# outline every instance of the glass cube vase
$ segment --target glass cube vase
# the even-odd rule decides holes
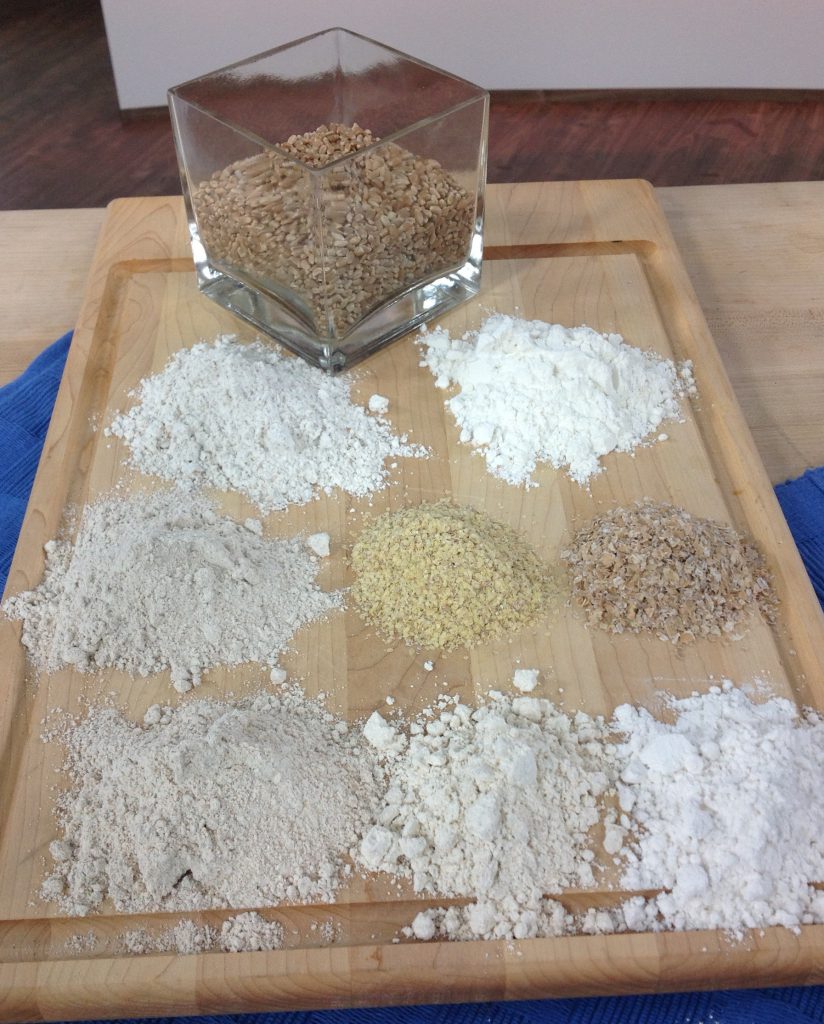
[[[341,370],[415,327],[477,293],[480,285],[488,123],[488,93],[472,84],[355,33],[335,27],[171,88],[169,100],[199,288],[204,294],[311,362],[330,372]]]

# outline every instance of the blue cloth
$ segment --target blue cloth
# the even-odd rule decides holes
[[[0,594],[4,590],[10,566],[26,508],[73,333],[68,332],[38,356],[21,376],[0,389]]]
[[[824,986],[633,996],[355,1010],[297,1012],[161,1019],[161,1024],[185,1021],[189,1024],[700,1024],[804,1024],[824,1021]],[[4,586],[52,410],[71,337],[68,333],[40,355],[20,378],[0,389],[0,586]],[[778,487],[777,494],[822,603],[824,599],[824,467]]]

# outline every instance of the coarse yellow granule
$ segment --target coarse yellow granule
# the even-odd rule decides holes
[[[383,514],[366,528],[352,549],[351,562],[356,578],[351,592],[361,616],[387,640],[401,639],[416,647],[449,650],[459,646],[469,647],[515,633],[547,614],[560,590],[552,573],[520,535],[509,526],[491,519],[483,512],[444,500]]]

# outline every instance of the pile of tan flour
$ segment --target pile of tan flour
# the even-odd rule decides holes
[[[145,473],[159,476],[180,485],[239,491],[266,513],[338,488],[354,496],[364,496],[386,485],[385,461],[391,457],[425,456],[425,450],[393,434],[384,418],[370,415],[350,399],[350,377],[332,377],[296,358],[288,357],[261,343],[241,344],[231,336],[220,336],[213,344],[201,343],[175,353],[161,373],[143,380],[136,392],[137,404],[115,418],[105,432],[123,439],[129,447],[131,463]]]
[[[67,768],[72,784],[60,798],[58,817],[62,836],[49,847],[55,867],[42,886],[42,898],[56,901],[66,914],[83,915],[95,910],[108,898],[123,912],[266,906],[289,902],[330,902],[347,870],[343,859],[377,812],[380,791],[374,755],[345,724],[294,690],[279,696],[264,694],[232,703],[192,699],[175,709],[152,707],[142,726],[130,723],[113,708],[95,708],[80,724],[60,730],[67,747]]]
[[[301,539],[266,539],[259,520],[251,519],[242,524],[218,515],[209,500],[174,489],[157,493],[103,498],[85,509],[75,541],[55,540],[46,545],[47,559],[43,580],[36,588],[5,601],[5,614],[23,621],[22,640],[37,668],[49,672],[69,665],[86,672],[111,666],[142,677],[169,667],[175,689],[184,692],[200,681],[202,672],[212,666],[257,661],[274,665],[298,628],[342,605],[341,593],[323,593],[316,585],[317,560]]]

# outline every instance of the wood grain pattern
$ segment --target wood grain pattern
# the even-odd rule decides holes
[[[552,559],[575,526],[598,511],[648,494],[733,523],[768,551],[782,599],[781,621],[775,630],[755,621],[742,642],[724,644],[699,643],[681,655],[662,642],[590,632],[569,607],[510,641],[435,658],[435,672],[422,669],[428,653],[380,644],[352,610],[302,630],[284,664],[311,692],[326,691],[333,709],[355,720],[394,696],[400,709],[415,711],[446,689],[474,702],[493,686],[507,688],[517,660],[543,669],[541,696],[606,715],[622,700],[650,703],[658,687],[682,694],[706,687],[709,676],[767,680],[773,691],[824,708],[824,622],[653,192],[642,182],[517,185],[491,190],[482,296],[442,319],[454,334],[476,325],[487,308],[621,332],[630,342],[678,359],[693,358],[701,396],[688,406],[684,422],[667,426],[670,440],[635,453],[610,456],[589,493],[549,468],[538,471],[539,489],[515,489],[487,475],[482,459],[463,446],[411,338],[401,340],[357,368],[354,396],[363,401],[376,390],[388,396],[393,424],[434,450],[429,460],[398,460],[391,487],[368,502],[334,496],[266,517],[265,528],[272,535],[326,529],[332,534],[333,556],[324,571],[324,586],[347,582],[344,554],[364,519],[401,504],[451,495],[519,528],[545,558]],[[43,717],[54,707],[73,712],[113,689],[133,717],[153,702],[178,700],[165,675],[135,681],[116,671],[89,678],[68,670],[30,680],[15,625],[3,622],[0,640],[11,653],[0,694],[0,1016],[7,1019],[182,1013],[585,994],[821,980],[824,928],[804,928],[799,936],[774,928],[718,955],[723,939],[711,933],[587,937],[514,943],[392,944],[398,928],[426,903],[377,879],[357,880],[333,907],[281,906],[270,912],[286,926],[289,947],[276,953],[128,956],[118,953],[118,936],[128,927],[168,928],[180,915],[122,916],[107,908],[102,916],[71,921],[34,899],[54,831],[52,810],[61,750],[38,740]],[[129,403],[128,391],[143,375],[158,370],[174,350],[226,331],[250,338],[247,328],[197,294],[180,199],[118,200],[108,212],[8,589],[12,593],[36,584],[42,572],[42,544],[57,532],[66,504],[83,503],[120,482],[129,488],[158,485],[124,469],[122,448],[91,427]],[[255,689],[265,676],[253,665],[246,671],[208,673],[196,696]],[[69,957],[65,939],[92,928],[102,936],[95,954]],[[310,924],[333,916],[340,938],[332,947],[320,946]],[[618,897],[603,890],[565,893],[567,904],[578,908]],[[219,495],[221,506],[234,517],[255,513],[238,495]]]

